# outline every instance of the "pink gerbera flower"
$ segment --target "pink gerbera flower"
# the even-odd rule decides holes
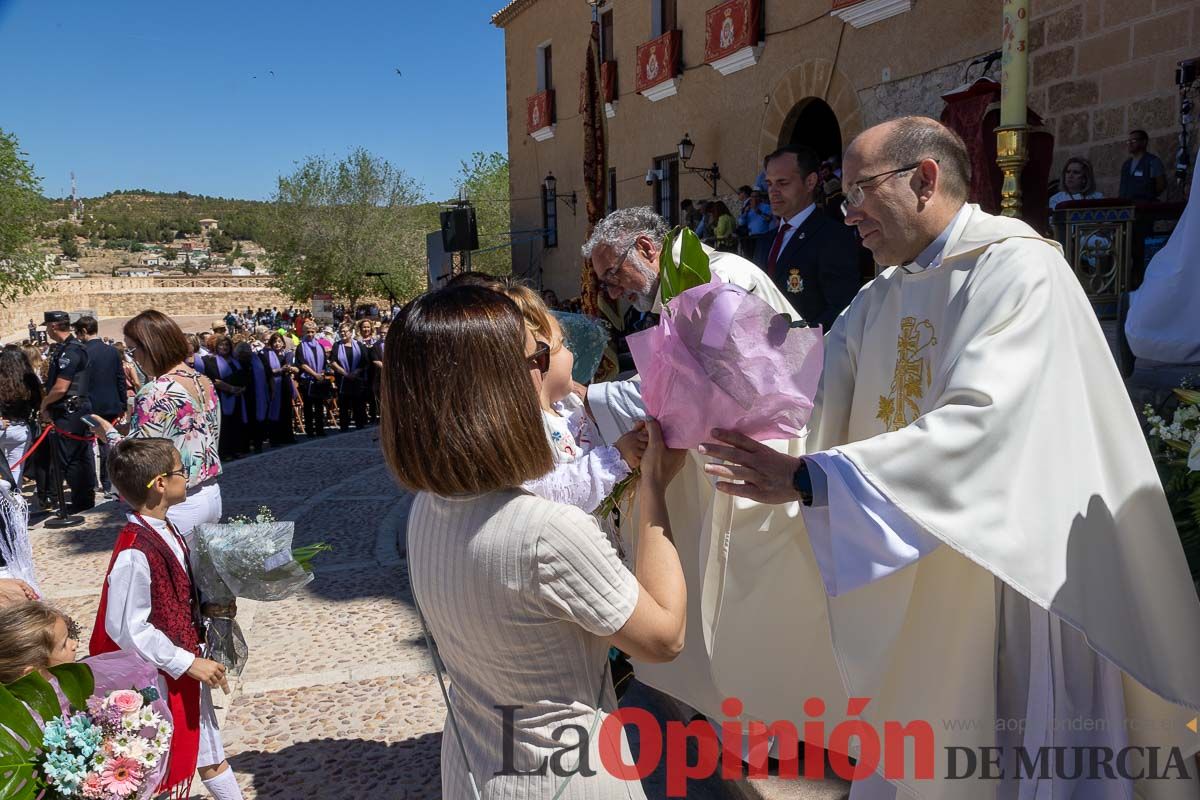
[[[103,786],[108,792],[121,796],[126,796],[137,790],[140,786],[142,775],[142,768],[135,760],[125,757],[118,757],[106,763],[101,776]]]
[[[82,784],[81,789],[83,797],[92,800],[100,800],[104,797],[105,793],[100,775],[96,773],[89,773],[85,778]]]

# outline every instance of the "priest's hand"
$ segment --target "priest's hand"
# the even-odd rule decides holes
[[[704,467],[706,474],[722,479],[715,485],[719,491],[767,504],[782,504],[799,500],[792,479],[801,459],[784,454],[739,433],[714,428],[711,435],[722,444],[706,443],[699,447],[699,452],[714,459]]]

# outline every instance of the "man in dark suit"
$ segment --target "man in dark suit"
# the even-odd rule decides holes
[[[819,158],[810,148],[799,146],[786,146],[772,153],[764,159],[772,213],[781,220],[775,237],[763,239],[755,260],[789,299],[796,310],[810,326],[820,325],[826,332],[854,297],[861,285],[859,265],[860,246],[853,230],[827,216],[814,202],[819,180]]]
[[[127,385],[121,357],[115,348],[105,343],[98,337],[98,322],[93,316],[81,316],[73,325],[76,336],[83,344],[88,353],[87,376],[88,393],[91,403],[92,413],[115,425],[127,411]],[[103,436],[97,438],[100,489],[108,496],[114,496],[108,474],[107,463],[110,445]]]

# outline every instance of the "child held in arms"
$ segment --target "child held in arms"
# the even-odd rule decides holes
[[[134,653],[158,668],[166,682],[168,703],[174,724],[167,773],[158,790],[179,798],[187,798],[193,772],[197,771],[210,794],[218,800],[239,800],[243,795],[225,758],[210,691],[217,686],[229,693],[223,664],[201,657],[203,637],[200,600],[189,570],[187,542],[167,519],[167,509],[186,500],[186,476],[179,453],[170,440],[158,437],[121,440],[109,457],[109,474],[120,495],[133,508],[116,542],[104,584],[89,648],[92,655],[120,650]],[[230,616],[233,609],[212,609],[205,610]]]
[[[640,426],[617,439],[615,446],[593,445],[599,440],[581,401],[573,392],[572,370],[574,357],[565,344],[561,328],[539,295],[528,287],[516,285],[505,288],[504,293],[518,305],[528,328],[538,343],[537,368],[541,372],[540,399],[545,426],[554,456],[555,468],[544,476],[526,484],[524,488],[541,497],[577,507],[591,514],[608,497],[617,483],[638,467],[648,442],[648,433]]]

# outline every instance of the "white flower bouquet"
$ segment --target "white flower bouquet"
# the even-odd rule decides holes
[[[270,509],[263,506],[255,517],[235,517],[222,524],[205,523],[197,526],[191,551],[191,563],[195,582],[205,604],[229,607],[238,597],[260,601],[279,601],[291,596],[313,580],[311,560],[319,553],[333,548],[322,542],[293,550],[294,522],[276,520]],[[248,655],[245,640],[233,617],[211,615],[208,622],[207,640],[210,657],[225,665],[235,675],[240,674]]]

